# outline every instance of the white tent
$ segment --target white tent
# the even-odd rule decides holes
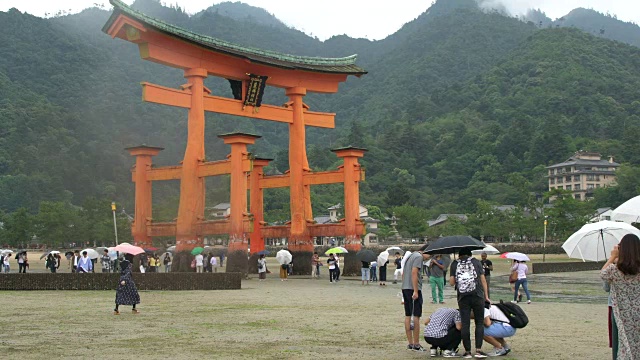
[[[637,222],[640,222],[640,196],[637,196],[627,201],[612,211],[611,216],[611,221],[620,221],[625,222],[629,224]]]

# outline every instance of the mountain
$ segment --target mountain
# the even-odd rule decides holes
[[[640,27],[636,24],[629,22],[625,22],[618,20],[615,16],[603,14],[591,9],[578,8],[573,10],[562,18],[557,20],[554,24],[567,27],[575,27],[591,34],[602,37],[627,43],[636,46],[640,46]]]
[[[577,149],[598,151],[630,164],[640,164],[640,149],[629,145],[640,132],[638,48],[604,38],[619,34],[608,24],[604,35],[546,25],[544,13],[531,13],[530,23],[479,7],[474,0],[440,0],[388,38],[377,41],[335,36],[323,42],[286,26],[265,11],[239,3],[222,3],[191,16],[179,7],[165,7],[155,0],[137,0],[133,6],[141,11],[190,30],[243,45],[301,55],[339,57],[359,53],[358,63],[370,72],[360,79],[350,78],[335,95],[311,94],[304,99],[312,110],[336,112],[337,130],[308,129],[309,162],[316,171],[333,168],[339,163],[329,149],[342,145],[360,145],[371,149],[362,161],[367,168],[367,180],[362,186],[362,203],[375,204],[386,210],[406,203],[438,212],[465,212],[474,209],[477,198],[498,203],[524,203],[529,193],[545,191],[544,165],[564,159]],[[90,196],[113,200],[133,208],[133,188],[128,170],[134,161],[122,148],[143,143],[166,148],[154,161],[158,165],[178,164],[183,155],[186,138],[186,110],[140,102],[140,81],[148,81],[176,88],[185,82],[181,71],[141,60],[135,45],[111,38],[100,31],[110,12],[95,7],[74,15],[43,19],[13,10],[0,13],[0,181],[0,210],[10,212],[24,206],[34,213],[42,200],[62,201],[80,204]],[[223,159],[229,149],[216,138],[216,134],[238,130],[264,135],[252,149],[257,154],[276,158],[269,171],[287,171],[286,125],[207,114],[207,159]],[[154,218],[173,219],[180,187],[176,181],[154,184]],[[341,200],[340,191],[328,186],[314,188],[314,212],[319,213]],[[271,220],[287,213],[288,199],[285,191],[266,192],[267,215]],[[207,179],[207,205],[225,201],[229,188],[224,179]],[[211,79],[205,83],[216,95],[232,95],[225,79]],[[282,89],[266,88],[265,103],[280,104],[286,101]],[[576,22],[594,24],[594,19]]]

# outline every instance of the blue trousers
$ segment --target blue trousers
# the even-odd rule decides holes
[[[527,297],[527,300],[531,300],[530,295],[528,288],[528,282],[526,278],[522,278],[524,279],[518,279],[515,283],[514,301],[518,301],[518,296],[519,287],[522,285]]]

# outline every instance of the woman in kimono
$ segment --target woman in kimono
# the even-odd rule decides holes
[[[135,306],[140,303],[140,297],[135,284],[132,278],[131,266],[132,266],[131,262],[127,259],[121,263],[121,275],[119,284],[116,293],[114,315],[119,315],[119,305],[133,305],[132,311],[134,315],[139,313]]]

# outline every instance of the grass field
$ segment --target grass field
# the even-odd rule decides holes
[[[114,291],[5,291],[0,294],[0,307],[3,311],[0,350],[3,357],[21,359],[64,358],[156,359],[162,358],[295,359],[424,359],[427,355],[407,351],[403,328],[403,309],[398,296],[399,285],[380,286],[373,284],[363,286],[354,277],[331,285],[324,268],[321,280],[298,277],[282,283],[274,273],[263,283],[253,279],[243,281],[242,290],[222,291],[141,291],[141,314],[133,315],[126,307],[118,317],[112,314]],[[531,275],[530,282],[534,304],[523,305],[530,318],[530,324],[518,332],[511,342],[513,352],[505,359],[608,359],[606,318],[607,314],[606,295],[601,289],[598,272]],[[494,258],[495,272],[492,278],[492,300],[510,299],[507,277],[508,265],[506,260]],[[423,313],[430,314],[438,305],[429,304],[430,288],[425,283],[424,290],[427,297]],[[449,286],[446,290],[445,306],[456,306],[453,291]]]

